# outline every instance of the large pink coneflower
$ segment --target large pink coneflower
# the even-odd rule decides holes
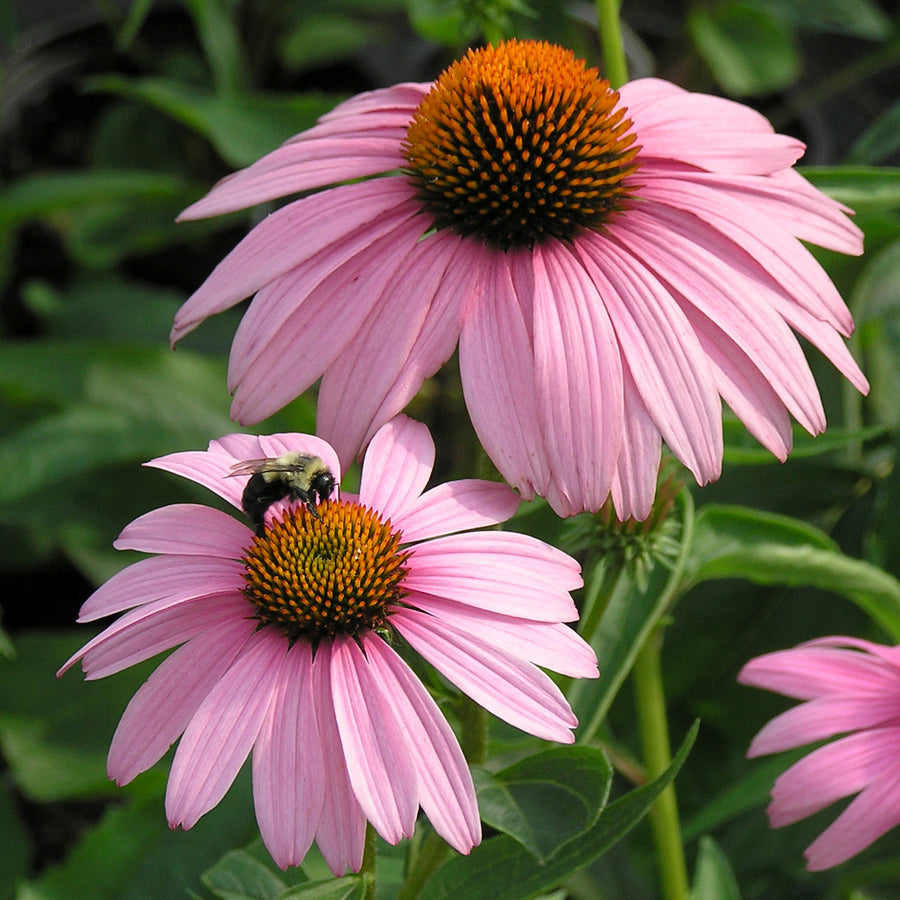
[[[836,819],[805,851],[808,869],[820,870],[835,866],[863,850],[883,834],[900,823],[900,646],[888,647],[849,637],[829,637],[810,641],[792,649],[768,654],[751,660],[738,675],[742,683],[771,690],[805,702],[776,717],[756,735],[747,754],[751,756],[780,752],[839,735],[845,735],[816,749],[788,769],[774,784],[768,815],[773,828],[789,824],[816,813],[842,798],[856,795]]]
[[[259,422],[321,378],[316,431],[330,441],[345,464],[451,355],[457,344],[466,403],[479,439],[501,473],[526,498],[543,495],[561,516],[600,507],[611,492],[619,517],[645,517],[652,502],[662,440],[702,484],[719,476],[722,457],[721,400],[726,402],[764,446],[783,460],[792,446],[790,414],[812,434],[826,427],[819,393],[795,332],[815,345],[863,392],[868,384],[840,338],[852,333],[852,318],[828,277],[801,241],[857,255],[863,244],[844,207],[817,191],[791,168],[805,149],[800,141],[775,133],[764,118],[747,107],[648,78],[615,90],[569,51],[543,42],[511,41],[469,52],[432,83],[407,83],[353,97],[260,161],[225,179],[181,216],[189,219],[219,214],[295,193],[315,191],[266,217],[222,262],[175,316],[174,342],[206,318],[256,293],[234,339],[228,375],[236,420]]]
[[[423,491],[432,469],[435,448],[426,427],[400,416],[379,429],[365,455],[359,496],[344,493],[311,506],[284,500],[273,504],[257,537],[242,520],[207,506],[188,504],[155,509],[127,526],[115,546],[157,554],[124,569],[94,593],[81,609],[80,622],[130,610],[67,661],[63,671],[80,659],[88,678],[102,677],[177,646],[130,701],[112,741],[107,771],[121,785],[154,764],[180,735],[167,788],[166,809],[170,823],[188,828],[220,801],[252,749],[253,792],[257,817],[265,844],[279,866],[299,864],[314,839],[335,875],[361,866],[366,820],[392,844],[412,833],[420,805],[444,840],[464,854],[480,841],[480,824],[471,776],[453,732],[434,700],[398,652],[405,643],[479,704],[516,727],[549,740],[571,742],[575,718],[563,695],[539,665],[574,677],[597,677],[596,659],[590,647],[565,623],[578,617],[569,592],[582,584],[576,561],[530,536],[494,531],[462,533],[508,519],[520,501],[506,485],[475,480],[455,481]],[[340,477],[334,450],[319,438],[292,433],[260,437],[234,433],[211,443],[208,451],[176,453],[149,463],[202,484],[240,509],[245,477],[232,477],[234,464],[296,452],[317,456]]]

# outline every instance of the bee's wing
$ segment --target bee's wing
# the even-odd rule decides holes
[[[252,474],[263,469],[269,463],[274,463],[275,459],[264,459],[258,459],[246,460],[232,465],[228,473],[228,477]]]
[[[230,466],[229,476],[252,474],[259,472],[293,472],[298,470],[313,457],[306,455],[298,456],[298,462],[291,463],[282,461],[278,458],[268,458],[243,461]]]

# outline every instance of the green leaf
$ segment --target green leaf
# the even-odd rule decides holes
[[[278,896],[277,900],[363,900],[365,893],[365,888],[362,878],[356,875],[301,885],[290,889]]]
[[[207,60],[212,70],[218,94],[232,95],[249,86],[250,80],[244,62],[244,53],[241,43],[237,22],[238,5],[230,0],[185,0],[185,5],[192,16]]]
[[[716,842],[707,835],[700,839],[698,856],[690,900],[740,900],[740,889],[726,856]]]
[[[288,889],[288,885],[270,867],[244,849],[229,852],[201,876],[201,881],[217,897],[227,900],[272,900]]]
[[[384,29],[374,22],[368,22],[357,17],[335,13],[325,13],[317,15],[305,17],[286,34],[282,40],[280,55],[285,66],[295,72],[346,60],[367,46],[384,39]]]
[[[896,152],[900,147],[900,100],[881,115],[877,120],[864,130],[854,143],[848,155],[848,162],[862,164],[875,164]]]
[[[780,90],[793,83],[799,75],[800,61],[791,33],[778,18],[748,4],[736,2],[715,5],[714,9],[696,8],[688,15],[688,27],[698,51],[726,92],[735,96],[758,95]]]
[[[60,216],[67,209],[118,200],[181,198],[187,190],[187,184],[182,178],[169,174],[139,171],[94,171],[67,173],[46,173],[23,178],[0,190],[0,229],[32,219]]]
[[[114,677],[86,685],[75,671],[58,680],[55,673],[73,653],[96,633],[96,629],[84,628],[67,634],[19,633],[16,643],[17,657],[12,661],[0,660],[0,746],[17,785],[32,800],[46,801],[91,795],[111,795],[119,791],[106,775],[106,757],[109,741],[128,701],[151,669],[149,662]]]
[[[696,518],[694,539],[684,572],[688,586],[714,578],[745,578],[759,584],[786,584],[792,586],[812,586],[845,596],[859,606],[895,640],[900,640],[900,582],[880,569],[864,561],[842,555],[835,544],[822,532],[810,525],[795,519],[741,507],[707,506]]]
[[[219,804],[188,831],[169,829],[164,810],[162,780],[142,776],[128,788],[133,797],[127,805],[110,808],[95,828],[85,834],[61,865],[46,870],[38,879],[22,887],[15,900],[167,900],[182,896],[199,884],[200,875],[234,845],[247,843],[257,832],[253,813],[249,778],[243,771]]]
[[[875,425],[857,429],[830,428],[820,435],[811,435],[800,427],[794,428],[794,444],[790,455],[793,460],[815,457],[836,451],[844,450],[848,447],[884,436],[889,429],[886,425]],[[739,465],[782,464],[768,450],[762,447],[751,437],[742,423],[732,419],[724,421],[725,448],[723,460],[726,465]]]
[[[0,785],[0,833],[4,837],[0,843],[0,899],[5,900],[13,896],[16,884],[25,878],[29,864],[29,846],[27,829],[19,813],[19,809],[12,792],[12,785],[7,781]]]
[[[573,684],[568,694],[571,705],[579,719],[578,740],[582,741],[596,732],[618,691],[627,676],[644,641],[664,614],[670,609],[682,578],[682,571],[692,539],[693,502],[687,492],[681,492],[678,500],[682,521],[680,556],[670,568],[658,563],[651,568],[645,582],[640,582],[626,568],[619,575],[591,641],[598,658],[600,677],[592,680],[580,679]],[[587,575],[588,590],[598,589],[598,579],[604,579],[605,573],[601,564]]]
[[[787,2],[780,0],[756,0],[755,5],[806,31],[820,31],[848,35],[875,40],[885,40],[890,36],[892,28],[891,19],[871,0],[791,0]]]
[[[830,167],[805,166],[800,169],[801,173],[817,187],[833,198],[855,210],[882,211],[892,210],[900,207],[900,168],[854,166]]]
[[[672,782],[687,756],[696,736],[698,727],[695,722],[668,769],[655,780],[633,791],[606,807],[594,826],[580,836],[568,842],[547,862],[541,863],[518,842],[506,834],[490,839],[475,848],[469,856],[452,858],[440,868],[425,885],[419,900],[444,900],[463,897],[467,900],[528,900],[553,888],[600,856],[627,834],[644,816],[662,791]]]
[[[485,823],[514,838],[542,862],[547,860],[564,844],[593,826],[606,803],[612,778],[611,766],[601,750],[587,747],[566,747],[552,749],[526,758],[492,776],[480,769],[477,774],[479,811]]]
[[[228,164],[238,167],[245,166],[277,147],[291,136],[312,126],[319,117],[334,107],[335,99],[309,93],[297,95],[236,94],[232,96],[219,96],[203,88],[176,81],[159,78],[131,80],[115,74],[89,79],[88,87],[147,103],[205,136]]]

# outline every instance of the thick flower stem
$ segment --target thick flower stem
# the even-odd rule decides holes
[[[647,640],[636,658],[633,671],[637,708],[647,779],[655,778],[665,771],[671,760],[660,659],[662,633],[658,628]],[[689,893],[687,872],[674,787],[670,785],[659,797],[649,812],[659,864],[662,894],[665,900],[687,900]]]
[[[375,872],[376,860],[376,849],[375,832],[371,824],[367,823],[366,830],[363,860],[360,872],[364,889],[363,900],[374,900],[376,891],[376,876]]]
[[[602,50],[604,74],[611,84],[612,88],[617,89],[628,81],[628,74],[619,12],[620,6],[620,0],[595,0],[595,5],[597,12],[599,36]]]
[[[435,832],[429,832],[418,848],[414,861],[397,894],[397,900],[414,900],[419,896],[427,881],[434,872],[448,857],[450,848]]]

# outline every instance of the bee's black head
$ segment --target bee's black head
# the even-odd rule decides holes
[[[329,470],[325,469],[315,474],[311,481],[311,492],[317,495],[320,501],[326,501],[331,495],[336,485],[334,477]]]

